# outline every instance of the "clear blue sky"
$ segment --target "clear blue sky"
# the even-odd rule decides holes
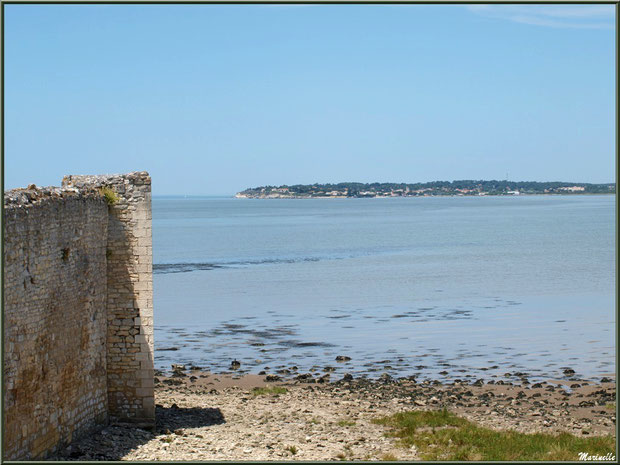
[[[64,174],[95,174],[147,170],[152,174],[154,194],[228,194],[257,185],[352,181],[410,182],[464,179],[551,180],[612,183],[615,179],[615,8],[609,5],[519,6],[410,5],[406,6],[334,5],[299,6],[235,5],[5,5],[5,190],[30,184],[58,185]]]

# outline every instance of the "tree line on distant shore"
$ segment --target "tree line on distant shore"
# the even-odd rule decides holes
[[[475,195],[479,194],[498,195],[515,193],[528,194],[562,193],[573,194],[590,194],[615,193],[615,184],[611,183],[603,184],[560,182],[514,181],[503,180],[458,180],[454,181],[435,181],[423,183],[368,183],[350,182],[301,185],[302,184],[274,186],[270,185],[247,189],[239,194],[252,195],[267,195],[275,193],[296,196],[318,196],[336,193],[350,197],[370,196],[380,194],[413,195],[448,195],[452,194]]]

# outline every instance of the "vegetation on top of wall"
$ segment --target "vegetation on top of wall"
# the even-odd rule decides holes
[[[99,190],[102,196],[105,200],[108,205],[113,205],[117,203],[119,199],[119,196],[112,188],[108,187],[103,187]]]

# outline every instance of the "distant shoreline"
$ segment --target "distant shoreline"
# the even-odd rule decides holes
[[[225,198],[230,198],[252,200],[275,200],[279,199],[298,200],[323,199],[325,200],[342,199],[384,199],[407,198],[445,198],[466,197],[470,198],[487,197],[522,197],[553,196],[558,197],[562,196],[566,197],[583,196],[615,196],[616,192],[600,193],[588,193],[545,193],[523,194],[513,195],[515,194],[497,194],[475,195],[462,195],[454,194],[432,195],[400,196],[378,196],[358,197],[336,196],[245,196],[237,194],[231,197],[229,196]]]
[[[326,198],[380,198],[413,197],[508,196],[533,195],[574,195],[615,194],[616,188],[615,183],[598,184],[561,182],[509,181],[462,180],[460,181],[438,181],[411,184],[401,183],[367,183],[347,182],[335,184],[327,184],[264,186],[246,189],[235,194],[234,198],[287,199]]]

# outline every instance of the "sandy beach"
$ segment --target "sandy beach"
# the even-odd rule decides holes
[[[456,380],[450,384],[384,376],[378,380],[354,379],[328,381],[312,376],[268,382],[265,375],[219,375],[179,368],[170,376],[158,376],[156,382],[156,430],[150,431],[121,426],[111,426],[75,442],[53,458],[64,460],[273,460],[420,460],[417,447],[400,448],[394,438],[386,437],[387,428],[372,421],[398,412],[445,409],[480,425],[497,430],[512,430],[527,433],[541,432],[554,433],[567,432],[580,437],[615,435],[616,414],[615,379],[607,378],[597,381],[559,380],[530,384],[525,380],[520,383],[498,380],[491,384],[479,381],[472,384]]]

